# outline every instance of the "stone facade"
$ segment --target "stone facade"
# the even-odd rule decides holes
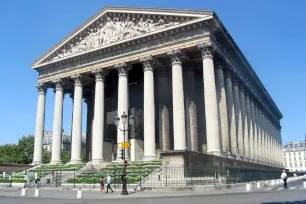
[[[34,159],[32,163],[41,164],[42,139],[44,127],[46,92],[48,88],[55,88],[54,131],[52,154],[52,164],[60,163],[60,144],[62,124],[64,95],[69,93],[73,101],[71,163],[80,163],[80,156],[82,117],[87,117],[87,131],[86,147],[88,158],[97,163],[121,158],[121,142],[129,140],[133,147],[125,150],[126,159],[135,160],[151,160],[159,158],[158,152],[185,150],[210,154],[219,157],[231,158],[248,162],[278,166],[282,165],[280,120],[282,115],[253,70],[214,12],[189,10],[116,7],[106,7],[66,37],[34,62],[32,66],[39,74],[37,87],[39,92],[38,97]],[[120,117],[124,113],[137,116],[136,120],[125,135],[113,125],[112,120],[116,114]],[[82,99],[87,103],[87,116],[82,115]],[[123,129],[123,124],[119,122],[119,128]]]

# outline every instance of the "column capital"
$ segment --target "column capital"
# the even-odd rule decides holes
[[[74,75],[73,76],[72,74],[71,79],[73,79],[75,83],[74,85],[77,86],[82,86],[83,81],[82,80],[82,75],[80,74],[76,74]]]
[[[171,59],[171,63],[172,65],[177,64],[182,64],[182,54],[181,49],[175,49],[177,50],[168,51],[167,53],[168,57],[169,55]]]
[[[43,83],[38,83],[36,86],[37,90],[38,88],[38,93],[41,94],[46,94],[47,90],[47,86]]]
[[[55,91],[59,90],[63,90],[63,80],[61,79],[56,79],[51,82],[55,85],[54,89]]]
[[[121,62],[123,63],[116,64],[115,67],[118,72],[118,76],[127,76],[130,70],[131,70],[131,66],[126,63],[127,62]]]
[[[143,71],[149,71],[147,70],[154,71],[154,66],[155,62],[153,57],[152,56],[148,56],[140,59],[139,60],[141,63],[143,67]]]
[[[202,44],[197,44],[197,46],[202,52],[202,59],[206,58],[210,57],[208,58],[213,58],[213,55],[214,47],[213,47],[211,42],[209,43],[205,43],[207,44],[201,43]]]
[[[95,80],[96,82],[99,81],[105,81],[107,75],[109,71],[108,69],[99,68],[99,69],[92,70],[92,72],[95,76]]]

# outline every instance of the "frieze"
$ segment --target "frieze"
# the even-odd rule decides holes
[[[90,28],[86,31],[82,35],[77,37],[63,47],[62,49],[46,60],[46,62],[56,60],[97,48],[104,45],[110,44],[131,38],[166,28],[178,25],[183,22],[178,20],[174,21],[168,21],[161,19],[139,18],[138,19],[127,16],[125,19],[121,17],[116,17],[110,18],[112,17],[101,18],[94,26]]]
[[[72,70],[79,69],[86,66],[95,64],[101,62],[105,60],[135,52],[148,50],[148,49],[161,47],[166,45],[183,41],[200,37],[209,36],[208,28],[204,27],[199,28],[183,32],[175,33],[161,37],[138,43],[138,44],[133,45],[108,52],[103,53],[98,56],[94,56],[83,59],[68,64],[60,65],[55,67],[41,68],[39,70],[39,79],[53,75],[61,73],[68,72]]]

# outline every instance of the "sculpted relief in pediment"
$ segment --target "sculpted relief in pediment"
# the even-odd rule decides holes
[[[110,17],[104,18],[95,24],[95,26],[88,28],[86,32],[81,35],[77,36],[73,41],[67,44],[51,57],[48,61],[56,60],[62,58],[79,53],[105,45],[127,39],[147,33],[162,29],[180,24],[180,20],[177,19],[172,21],[173,20],[155,19],[155,20],[148,18],[132,18],[128,16],[124,18],[116,16],[112,18]]]

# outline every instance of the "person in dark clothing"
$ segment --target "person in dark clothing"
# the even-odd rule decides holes
[[[103,176],[100,180],[100,192],[102,193],[103,190],[104,192],[104,178]]]

